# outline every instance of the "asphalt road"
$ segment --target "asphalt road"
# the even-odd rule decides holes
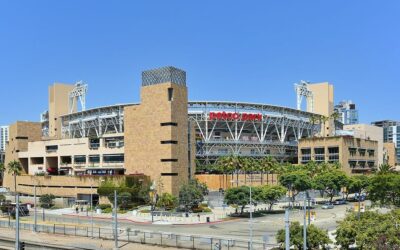
[[[234,239],[248,239],[250,232],[250,223],[249,219],[236,219],[234,220],[211,224],[185,225],[163,225],[136,223],[119,220],[119,228],[127,228],[159,232],[166,232],[182,234],[188,234],[226,237]],[[266,239],[270,243],[275,243],[275,236],[277,231],[284,228],[284,214],[276,214],[274,215],[268,215],[253,219],[252,228],[253,226],[253,236],[255,240],[262,240]],[[337,223],[345,217],[346,209],[352,208],[354,204],[350,204],[337,206],[333,209],[325,210],[318,208],[315,209],[316,215],[316,220],[311,223],[319,227],[331,231],[335,230]],[[90,225],[90,218],[79,218],[68,216],[46,214],[46,221],[56,221],[57,223],[80,224]],[[112,223],[110,219],[100,219],[94,218],[94,227],[111,227]],[[298,210],[293,210],[290,215],[290,221],[299,221],[302,225],[303,221],[303,212]],[[41,214],[38,214],[38,222],[42,222]],[[29,218],[23,217],[26,219],[33,220],[32,214]]]

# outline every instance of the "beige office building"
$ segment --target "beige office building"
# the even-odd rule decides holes
[[[373,140],[357,138],[352,136],[334,136],[330,137],[317,137],[302,139],[299,142],[299,153],[298,157],[299,163],[305,164],[311,161],[319,163],[325,162],[334,163],[339,163],[344,171],[348,174],[365,174],[370,173],[373,169],[377,167],[378,159],[378,142]]]
[[[55,84],[49,88],[49,111],[44,113],[42,122],[17,122],[10,126],[10,135],[6,155],[6,163],[15,160],[20,161],[23,168],[23,174],[17,177],[17,191],[25,194],[32,195],[34,186],[38,187],[38,195],[49,193],[63,197],[77,197],[95,192],[100,182],[107,176],[119,179],[126,175],[142,175],[149,176],[156,186],[161,188],[160,192],[167,192],[177,195],[181,185],[185,184],[194,171],[189,169],[194,166],[195,151],[188,148],[195,143],[188,140],[195,137],[188,134],[194,130],[188,126],[188,106],[186,80],[186,72],[173,67],[166,67],[142,72],[141,104],[134,104],[100,108],[93,110],[85,110],[77,112],[77,102],[71,102],[71,93],[74,89],[75,85]],[[90,124],[98,123],[99,131],[93,132],[93,128],[80,122],[63,126],[64,121],[72,115],[84,120]],[[74,125],[81,127],[81,135],[66,137],[62,131]],[[4,185],[14,192],[14,179],[9,173],[4,176]],[[98,114],[100,109],[104,112],[99,116],[91,116],[91,112]],[[123,121],[116,119],[121,116],[122,110],[125,117]]]
[[[383,128],[371,125],[365,124],[353,124],[351,125],[345,125],[343,128],[344,131],[348,131],[351,132],[354,137],[364,139],[377,141],[378,143],[378,149],[377,153],[378,157],[378,165],[379,165],[383,164],[384,150],[383,152],[384,147],[383,138]]]

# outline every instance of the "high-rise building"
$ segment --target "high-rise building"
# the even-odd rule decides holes
[[[335,105],[335,113],[336,111],[339,115],[339,119],[338,120],[344,124],[344,125],[359,124],[358,111],[356,108],[356,104],[355,104],[350,100],[347,101],[342,101],[337,105]]]
[[[6,148],[6,142],[8,141],[9,131],[9,127],[7,126],[1,126],[0,129],[0,151],[4,152]]]
[[[396,150],[397,162],[400,162],[400,148],[399,150],[400,144],[400,122],[391,120],[384,120],[382,121],[377,121],[372,123],[373,125],[384,128],[383,129],[383,138],[385,143],[394,143]]]
[[[0,162],[4,162],[4,157],[6,148],[6,144],[8,140],[9,134],[9,127],[7,126],[0,126]]]

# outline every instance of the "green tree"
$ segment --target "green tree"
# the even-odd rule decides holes
[[[164,193],[160,195],[157,203],[157,207],[158,207],[162,208],[166,210],[170,210],[174,209],[177,206],[178,202],[178,198],[173,195],[168,193]]]
[[[121,208],[122,209],[126,209],[131,208],[132,200],[132,194],[129,192],[122,192],[118,193],[117,191],[117,207]],[[111,204],[114,204],[115,199],[114,192],[112,192],[107,196]]]
[[[46,194],[42,195],[39,199],[39,203],[40,202],[42,208],[51,208],[54,204],[54,202],[55,196],[51,194]]]
[[[240,213],[243,214],[245,206],[249,204],[250,204],[250,188],[247,186],[241,186],[239,187],[235,187],[228,189],[225,193],[225,197],[224,197],[226,204],[230,205],[234,205],[242,208]],[[254,187],[252,191],[255,190]]]
[[[320,229],[313,225],[307,226],[307,245],[308,249],[326,249],[327,244],[331,243],[327,231]],[[303,249],[303,228],[299,222],[292,222],[290,226],[290,242],[291,246],[295,246],[297,250],[298,249]],[[285,230],[281,228],[278,232],[276,237],[279,244],[281,244],[281,249],[284,249],[285,239]]]
[[[228,186],[227,183],[227,174],[232,174],[235,172],[236,168],[235,163],[235,159],[231,156],[225,156],[221,157],[217,160],[216,165],[218,165],[218,169],[223,173],[225,181],[225,185],[222,186]]]
[[[279,182],[290,191],[292,203],[293,202],[295,201],[295,197],[301,192],[311,189],[312,185],[312,180],[308,173],[305,171],[299,170],[301,171],[295,171],[282,174],[279,178]]]
[[[17,193],[17,184],[16,177],[20,175],[22,171],[22,167],[19,161],[14,160],[14,161],[9,162],[7,166],[8,166],[8,173],[13,175],[14,177],[14,192]]]
[[[186,211],[190,210],[189,209],[189,208],[196,207],[204,200],[204,196],[207,191],[207,187],[204,184],[200,183],[196,180],[192,180],[187,184],[181,186],[179,193],[179,204],[185,207]]]
[[[370,179],[368,188],[369,198],[371,201],[381,206],[390,205],[400,206],[400,174],[388,172],[389,173],[383,173],[372,176]]]
[[[369,185],[369,177],[365,175],[356,175],[348,177],[348,180],[346,188],[346,200],[348,196],[348,195],[352,193],[356,193],[361,194],[367,191],[367,189]]]
[[[355,213],[348,214],[344,220],[338,223],[336,234],[336,244],[342,248],[340,249],[350,249],[350,246],[356,244],[358,249],[385,249],[389,250],[394,249],[400,249],[400,210],[399,209],[383,214],[368,211],[362,214],[359,220]]]
[[[256,197],[256,200],[263,202],[269,205],[269,209],[267,210],[271,211],[274,204],[280,199],[286,195],[287,191],[288,190],[284,187],[279,185],[272,186],[268,186],[268,185],[260,188],[260,192],[257,193],[258,197]]]
[[[343,171],[337,170],[331,170],[329,171],[316,176],[314,179],[314,187],[315,189],[324,190],[325,193],[330,197],[330,201],[332,202],[334,195],[340,191],[342,187],[346,187],[347,185],[348,179],[346,175]]]

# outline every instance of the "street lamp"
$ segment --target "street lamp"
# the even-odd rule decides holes
[[[154,215],[155,205],[157,201],[157,195],[156,184],[154,181],[150,188],[150,192],[149,193],[151,201],[151,212],[152,222],[154,222]]]

